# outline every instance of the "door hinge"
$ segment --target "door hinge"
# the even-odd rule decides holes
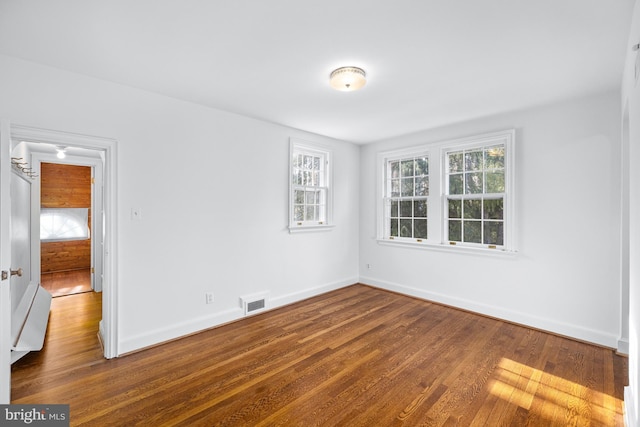
[[[92,267],[91,270],[91,274],[94,274],[95,272],[95,268]]]
[[[91,179],[91,184],[95,184],[95,179],[93,176]]]
[[[3,281],[8,279],[9,275],[8,271],[2,271],[1,274],[1,280]]]

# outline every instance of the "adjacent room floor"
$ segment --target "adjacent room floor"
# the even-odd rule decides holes
[[[60,272],[44,273],[41,274],[41,286],[52,294],[53,297],[68,295],[91,291],[91,269],[77,269],[79,270],[64,271]]]

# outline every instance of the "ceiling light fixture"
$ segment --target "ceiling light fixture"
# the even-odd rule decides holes
[[[58,159],[64,159],[66,156],[66,152],[65,154],[66,147],[62,146],[56,146],[57,155],[56,155]]]
[[[363,87],[366,82],[366,74],[364,70],[357,67],[349,66],[347,67],[342,67],[335,70],[330,74],[330,84],[334,89],[342,91],[354,91]]]

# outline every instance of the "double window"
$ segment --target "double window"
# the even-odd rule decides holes
[[[378,240],[382,242],[479,248],[515,251],[514,237],[513,186],[514,130],[451,141],[447,141],[406,150],[382,153],[378,156],[380,169],[383,175],[379,214]]]
[[[291,145],[290,184],[290,200],[289,227],[291,231],[298,230],[325,229],[331,225],[330,160],[331,152],[322,148],[292,139]]]

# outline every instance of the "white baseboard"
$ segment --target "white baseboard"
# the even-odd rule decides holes
[[[631,387],[628,386],[624,388],[624,419],[626,427],[640,427],[640,421],[639,423],[640,414],[637,412],[639,408],[637,406],[638,396],[633,396],[632,392]]]
[[[275,308],[280,307],[306,299],[315,296],[335,290],[358,283],[358,278],[351,278],[313,288],[311,288],[283,295],[273,298],[270,301],[269,308]]]
[[[628,339],[619,339],[618,342],[617,349],[617,353],[624,355],[629,355],[629,344]]]
[[[188,320],[171,326],[150,331],[124,339],[117,345],[121,355],[165,342],[244,318],[244,310],[238,306],[210,315]],[[267,310],[271,310],[337,289],[357,283],[358,279],[354,278],[340,281],[298,291],[293,293],[276,296],[268,301]]]
[[[579,325],[563,323],[499,307],[488,305],[465,299],[432,292],[366,277],[360,277],[360,283],[403,294],[451,306],[511,322],[565,336],[615,349],[618,347],[618,337],[604,332],[585,328]]]

